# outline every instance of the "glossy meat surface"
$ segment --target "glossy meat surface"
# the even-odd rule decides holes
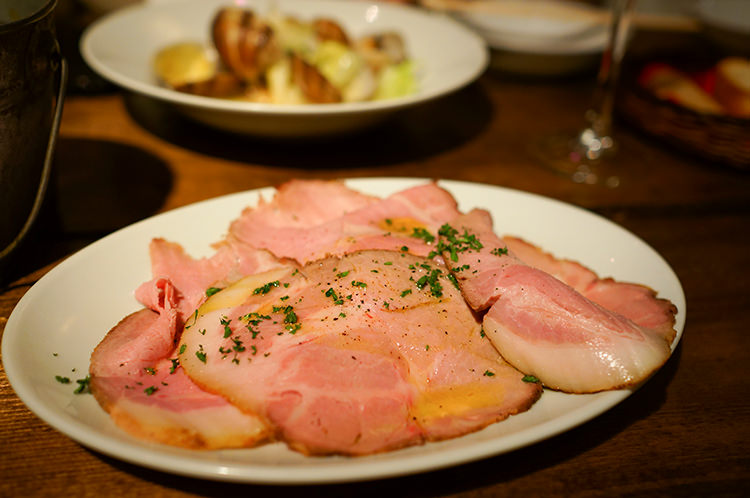
[[[643,381],[664,363],[670,355],[669,344],[662,331],[641,326],[626,317],[590,300],[561,280],[539,269],[525,264],[507,249],[506,244],[494,233],[490,216],[486,211],[475,210],[451,222],[452,232],[441,239],[448,247],[446,261],[454,270],[467,301],[475,310],[487,310],[484,316],[484,329],[503,357],[518,369],[541,380],[545,386],[566,392],[585,393],[627,387]]]
[[[670,344],[676,335],[674,329],[676,308],[669,300],[658,298],[655,291],[646,286],[634,283],[617,281],[611,278],[599,278],[593,271],[577,262],[557,258],[538,247],[520,238],[505,236],[502,240],[513,254],[525,263],[548,273],[563,281],[587,298],[609,310],[622,315],[639,325],[656,331],[664,336]]]
[[[405,245],[411,253],[426,256],[432,249],[425,239],[413,236],[416,229],[420,234],[422,230],[435,234],[441,225],[458,215],[456,202],[449,193],[434,183],[428,183],[398,192],[383,199],[379,199],[355,193],[338,182],[308,182],[296,181],[282,187],[270,202],[260,203],[257,207],[245,209],[239,219],[232,223],[229,237],[238,240],[253,248],[268,250],[279,258],[291,258],[303,264],[332,255],[340,255],[363,249],[401,250]]]
[[[141,438],[191,448],[249,447],[278,439],[304,454],[362,455],[463,435],[528,409],[541,395],[541,385],[568,392],[581,393],[632,386],[644,380],[668,359],[673,332],[675,307],[647,287],[601,278],[579,263],[558,259],[518,237],[501,239],[494,233],[489,213],[479,209],[462,216],[452,195],[434,183],[421,184],[381,199],[349,189],[342,182],[293,180],[279,187],[273,197],[243,211],[210,257],[192,258],[180,245],[156,237],[150,245],[153,278],[136,289],[135,296],[144,307],[115,326],[93,353],[90,370],[94,395],[119,426]]]
[[[187,377],[177,361],[175,345],[177,323],[173,292],[169,284],[163,283],[163,295],[158,311],[143,309],[127,316],[111,330],[92,353],[89,372],[91,390],[99,403],[110,415],[117,425],[137,437],[172,445],[198,449],[241,447],[256,444],[268,437],[268,428],[264,421],[254,415],[242,412],[223,398],[200,389]]]
[[[180,361],[192,379],[205,390],[219,393],[244,410],[261,414],[277,428],[278,437],[303,453],[366,454],[465,434],[529,408],[541,393],[539,384],[522,381],[523,374],[508,365],[482,334],[480,325],[448,277],[446,268],[430,260],[402,252],[364,251],[318,261],[300,268],[249,277],[213,296],[199,310],[197,320],[182,337]],[[423,276],[431,283],[418,285]]]

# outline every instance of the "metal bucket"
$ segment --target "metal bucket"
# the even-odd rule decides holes
[[[62,108],[67,72],[65,63],[62,59],[56,37],[54,14],[57,0],[1,0],[0,5],[0,271],[7,265],[10,255],[18,249],[31,228],[41,208],[49,179],[53,152]]]

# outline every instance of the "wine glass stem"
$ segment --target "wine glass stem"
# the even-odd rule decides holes
[[[592,104],[586,113],[586,118],[589,124],[588,132],[596,137],[603,147],[611,146],[612,119],[616,85],[619,75],[620,67],[627,43],[635,0],[613,0],[612,4],[609,36],[607,46],[603,54],[597,79],[597,83]]]

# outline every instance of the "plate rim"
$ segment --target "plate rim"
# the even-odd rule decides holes
[[[491,439],[472,443],[475,451],[467,453],[461,446],[429,452],[429,443],[383,454],[395,457],[367,462],[364,458],[333,457],[337,462],[343,459],[347,464],[333,463],[332,468],[341,469],[331,475],[320,471],[327,466],[298,466],[289,473],[289,466],[246,464],[216,465],[208,469],[204,460],[196,461],[194,450],[181,450],[153,443],[145,443],[129,436],[113,440],[111,435],[103,433],[103,439],[114,445],[101,447],[102,435],[80,420],[66,420],[67,414],[61,418],[32,392],[14,358],[5,354],[2,359],[10,385],[28,408],[50,426],[81,444],[96,451],[133,464],[169,473],[213,480],[265,484],[329,484],[388,478],[436,470],[511,452],[568,431],[601,415],[627,398],[638,388],[605,392],[590,404],[584,405],[539,424]],[[248,201],[273,192],[272,186],[224,195],[196,202],[154,215],[120,229],[75,252],[45,274],[23,295],[10,315],[2,337],[2,350],[13,352],[13,342],[18,340],[20,323],[37,295],[44,292],[45,287],[54,284],[54,278],[105,241],[127,236],[128,232],[165,218],[203,207],[211,203]],[[639,237],[612,221],[581,207],[556,199],[537,194],[495,185],[455,180],[438,180],[438,184],[451,191],[452,187],[477,188],[501,192],[572,209],[611,225],[647,248],[671,274],[681,295],[672,297],[680,305],[675,326],[677,333],[672,345],[673,351],[679,343],[684,329],[686,310],[686,302],[681,282],[667,261],[654,249]],[[433,180],[426,178],[371,177],[342,179],[353,188],[361,190],[363,185],[380,183],[397,185],[402,188]],[[217,450],[221,452],[250,451],[254,449]],[[419,455],[419,449],[426,449],[426,455]]]

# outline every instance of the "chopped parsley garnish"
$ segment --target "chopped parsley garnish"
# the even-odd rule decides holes
[[[298,318],[291,304],[286,306],[275,306],[272,308],[274,313],[280,312],[284,314],[284,318],[283,323],[285,324],[285,328],[289,333],[294,334],[301,328],[301,324],[298,322]]]
[[[71,382],[70,378],[62,376],[56,375],[55,378],[57,381],[58,382],[64,384],[68,384]]]
[[[354,280],[351,283],[351,285],[356,287],[365,288],[367,287],[367,284],[363,282]]]
[[[145,366],[144,371],[151,375],[156,375],[156,370],[152,367],[146,367]]]
[[[301,328],[301,324],[297,323],[292,324],[286,325],[285,329],[291,334],[294,335]]]
[[[278,287],[281,285],[279,281],[275,280],[276,281],[269,282],[260,287],[257,288],[253,290],[253,295],[264,294],[266,294],[270,292],[273,287]]]
[[[439,234],[442,238],[438,243],[436,251],[432,252],[427,256],[431,258],[436,255],[447,251],[451,260],[455,262],[458,261],[458,253],[472,250],[477,251],[483,248],[483,244],[477,239],[475,235],[471,234],[465,229],[462,235],[454,228],[448,224],[444,224],[439,230]]]
[[[414,228],[411,237],[420,239],[424,240],[428,244],[432,244],[435,240],[435,236],[430,233],[430,232],[423,228]]]
[[[248,331],[252,333],[252,339],[255,339],[260,332],[252,327],[257,326],[264,320],[267,320],[271,318],[269,315],[263,315],[256,312],[252,312],[242,316],[238,318],[239,320],[248,322],[247,327]]]
[[[223,289],[216,287],[208,287],[210,288],[206,289],[205,294],[208,297],[210,297]]]
[[[325,296],[328,297],[332,298],[334,302],[334,304],[341,305],[344,303],[343,299],[339,298],[333,288],[329,288],[326,292],[325,290]]]
[[[74,391],[75,394],[80,394],[90,392],[90,376],[87,376],[83,379],[79,379],[75,381],[78,383],[78,386]]]
[[[236,352],[242,352],[246,349],[240,339],[236,337],[233,337],[232,340],[234,344],[233,348],[232,349]]]
[[[351,271],[344,271],[337,274],[335,275],[339,278],[343,278],[347,276],[350,272]]]
[[[453,284],[455,288],[460,290],[459,284],[457,279],[453,273],[448,273],[446,276],[447,279]]]
[[[412,291],[411,289],[407,289],[403,291],[402,291],[400,295],[400,297],[404,297],[412,293]]]
[[[485,376],[491,377],[495,376],[495,373],[489,370],[487,370],[482,374]]]
[[[171,364],[171,366],[169,372],[171,374],[173,374],[179,365],[179,359],[175,358],[171,359],[170,358]]]
[[[227,338],[231,336],[233,331],[232,331],[230,327],[231,319],[229,319],[225,316],[220,317],[220,324],[223,326],[224,330],[223,338]]]
[[[539,381],[539,379],[532,375],[525,375],[522,379],[523,382],[534,383],[538,383]]]
[[[507,246],[502,248],[498,247],[491,250],[491,254],[498,256],[504,255],[508,255],[508,250]]]
[[[297,323],[298,319],[296,313],[292,310],[291,309],[285,312],[285,316],[284,323]]]
[[[153,395],[157,390],[158,392],[158,388],[154,386],[151,386],[144,389],[144,393],[148,395],[149,396]]]
[[[197,322],[198,314],[198,310],[197,308],[194,312],[193,316],[192,314],[193,323],[189,325],[186,324],[184,328],[187,330],[188,329]]]
[[[207,355],[206,354],[203,350],[203,346],[199,344],[199,350],[195,352],[196,357],[202,362],[205,364],[207,359]]]
[[[439,277],[442,275],[442,271],[438,269],[430,269],[428,273],[419,278],[416,282],[416,285],[419,290],[429,286],[431,294],[435,297],[442,297],[443,293],[443,289],[442,285],[439,281]]]
[[[267,320],[271,318],[269,315],[263,315],[256,312],[252,312],[242,316],[238,318],[241,320],[246,321],[251,325],[258,326],[263,320]]]
[[[183,354],[185,351],[187,347],[187,345],[183,343],[180,347],[178,354]]]

